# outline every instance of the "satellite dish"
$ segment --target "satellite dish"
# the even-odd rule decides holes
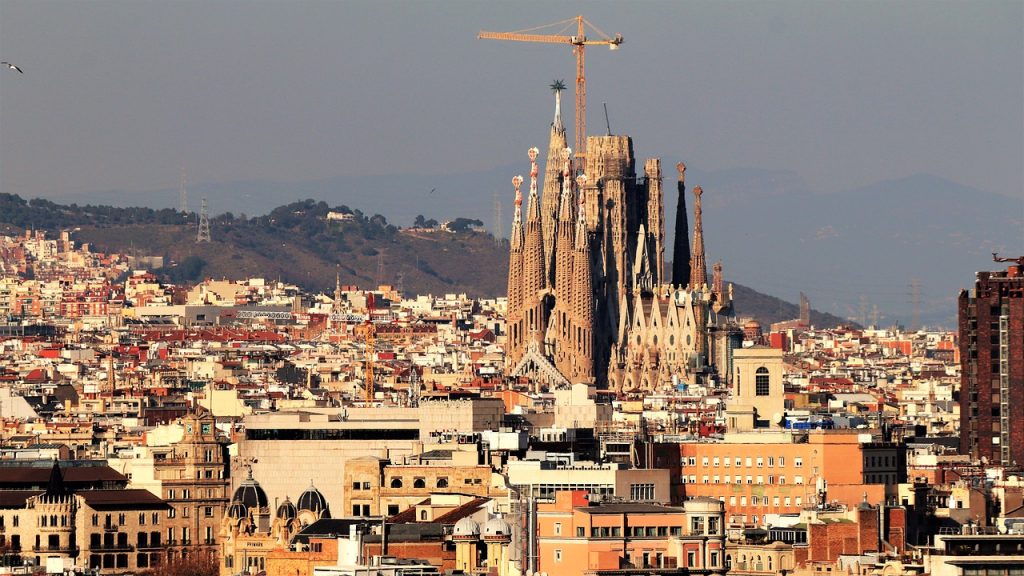
[[[781,426],[785,423],[785,417],[784,413],[778,413],[778,412],[773,415],[772,421]]]

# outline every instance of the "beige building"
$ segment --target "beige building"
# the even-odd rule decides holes
[[[175,558],[180,552],[167,546],[166,538],[168,506],[163,500],[145,490],[116,488],[117,481],[106,479],[102,471],[92,474],[74,474],[75,478],[92,477],[93,481],[75,481],[75,485],[82,489],[70,490],[59,465],[54,463],[44,490],[0,490],[0,546],[51,573],[59,573],[73,568],[98,570],[101,574],[135,573]],[[17,471],[19,478],[28,477],[21,471]],[[3,474],[14,472],[6,469]]]
[[[440,440],[442,432],[455,430],[466,434],[499,429],[504,415],[504,404],[500,399],[479,398],[460,400],[422,399],[418,408],[378,408],[310,409],[301,411],[258,414],[244,418],[245,436],[237,445],[238,461],[250,464],[255,477],[260,478],[264,489],[280,502],[287,496],[298,494],[312,483],[318,486],[331,506],[349,510],[351,506],[345,496],[346,485],[343,476],[348,461],[363,457],[372,457],[398,464],[426,451]]]
[[[394,516],[438,494],[454,493],[496,499],[504,498],[508,493],[502,477],[494,472],[489,465],[476,465],[477,452],[455,452],[440,450],[433,450],[420,455],[423,464],[405,465],[393,465],[376,457],[363,457],[346,462],[344,474],[344,514],[354,516]],[[416,521],[428,521],[432,519],[424,516]],[[459,462],[459,455],[468,457]]]
[[[784,415],[785,402],[783,380],[783,350],[760,346],[733,350],[733,394],[727,405],[726,420],[729,431],[748,431],[758,427],[779,427]]]

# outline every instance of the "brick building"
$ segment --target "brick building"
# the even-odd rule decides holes
[[[976,459],[985,458],[991,462],[1006,465],[1024,462],[1024,257],[1020,257],[1004,271],[977,273],[974,291],[960,291],[958,303],[961,369],[960,413],[961,421],[960,451]]]
[[[634,502],[590,502],[585,491],[558,492],[554,503],[538,504],[537,516],[538,570],[563,576],[583,575],[620,574],[622,568],[659,569],[665,574],[714,574],[725,573],[725,533],[723,507],[719,501],[703,498],[689,499],[681,508]]]
[[[724,502],[727,522],[760,526],[767,514],[797,514],[803,508],[823,500],[856,506],[867,496],[868,501],[876,504],[895,498],[895,485],[905,481],[904,449],[895,444],[871,441],[871,435],[863,435],[856,430],[820,430],[808,433],[770,432],[727,434],[724,441],[657,445],[655,449],[655,467],[668,467],[673,473],[673,488],[679,492],[679,501],[696,496],[710,497]]]

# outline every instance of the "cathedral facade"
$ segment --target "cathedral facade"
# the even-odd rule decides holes
[[[621,392],[658,390],[671,385],[703,383],[725,355],[722,349],[730,341],[720,319],[730,316],[732,290],[723,288],[720,263],[713,266],[714,280],[708,285],[702,225],[701,188],[694,188],[694,219],[692,252],[686,212],[685,165],[678,164],[678,199],[672,270],[665,271],[665,230],[663,181],[660,159],[645,160],[642,175],[637,176],[631,137],[614,135],[588,137],[582,170],[574,172],[556,95],[556,112],[551,128],[543,181],[539,183],[538,148],[529,149],[531,166],[525,218],[523,214],[522,176],[513,179],[516,197],[510,248],[506,353],[507,371],[511,377],[527,377],[537,389],[581,381]]]

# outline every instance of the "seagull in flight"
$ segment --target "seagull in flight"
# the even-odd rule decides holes
[[[0,64],[1,64],[7,67],[20,73],[24,73],[22,72],[24,71],[14,64],[4,61],[5,62],[0,62]]]
[[[429,192],[429,194],[433,194],[436,190],[436,188],[432,188]]]

